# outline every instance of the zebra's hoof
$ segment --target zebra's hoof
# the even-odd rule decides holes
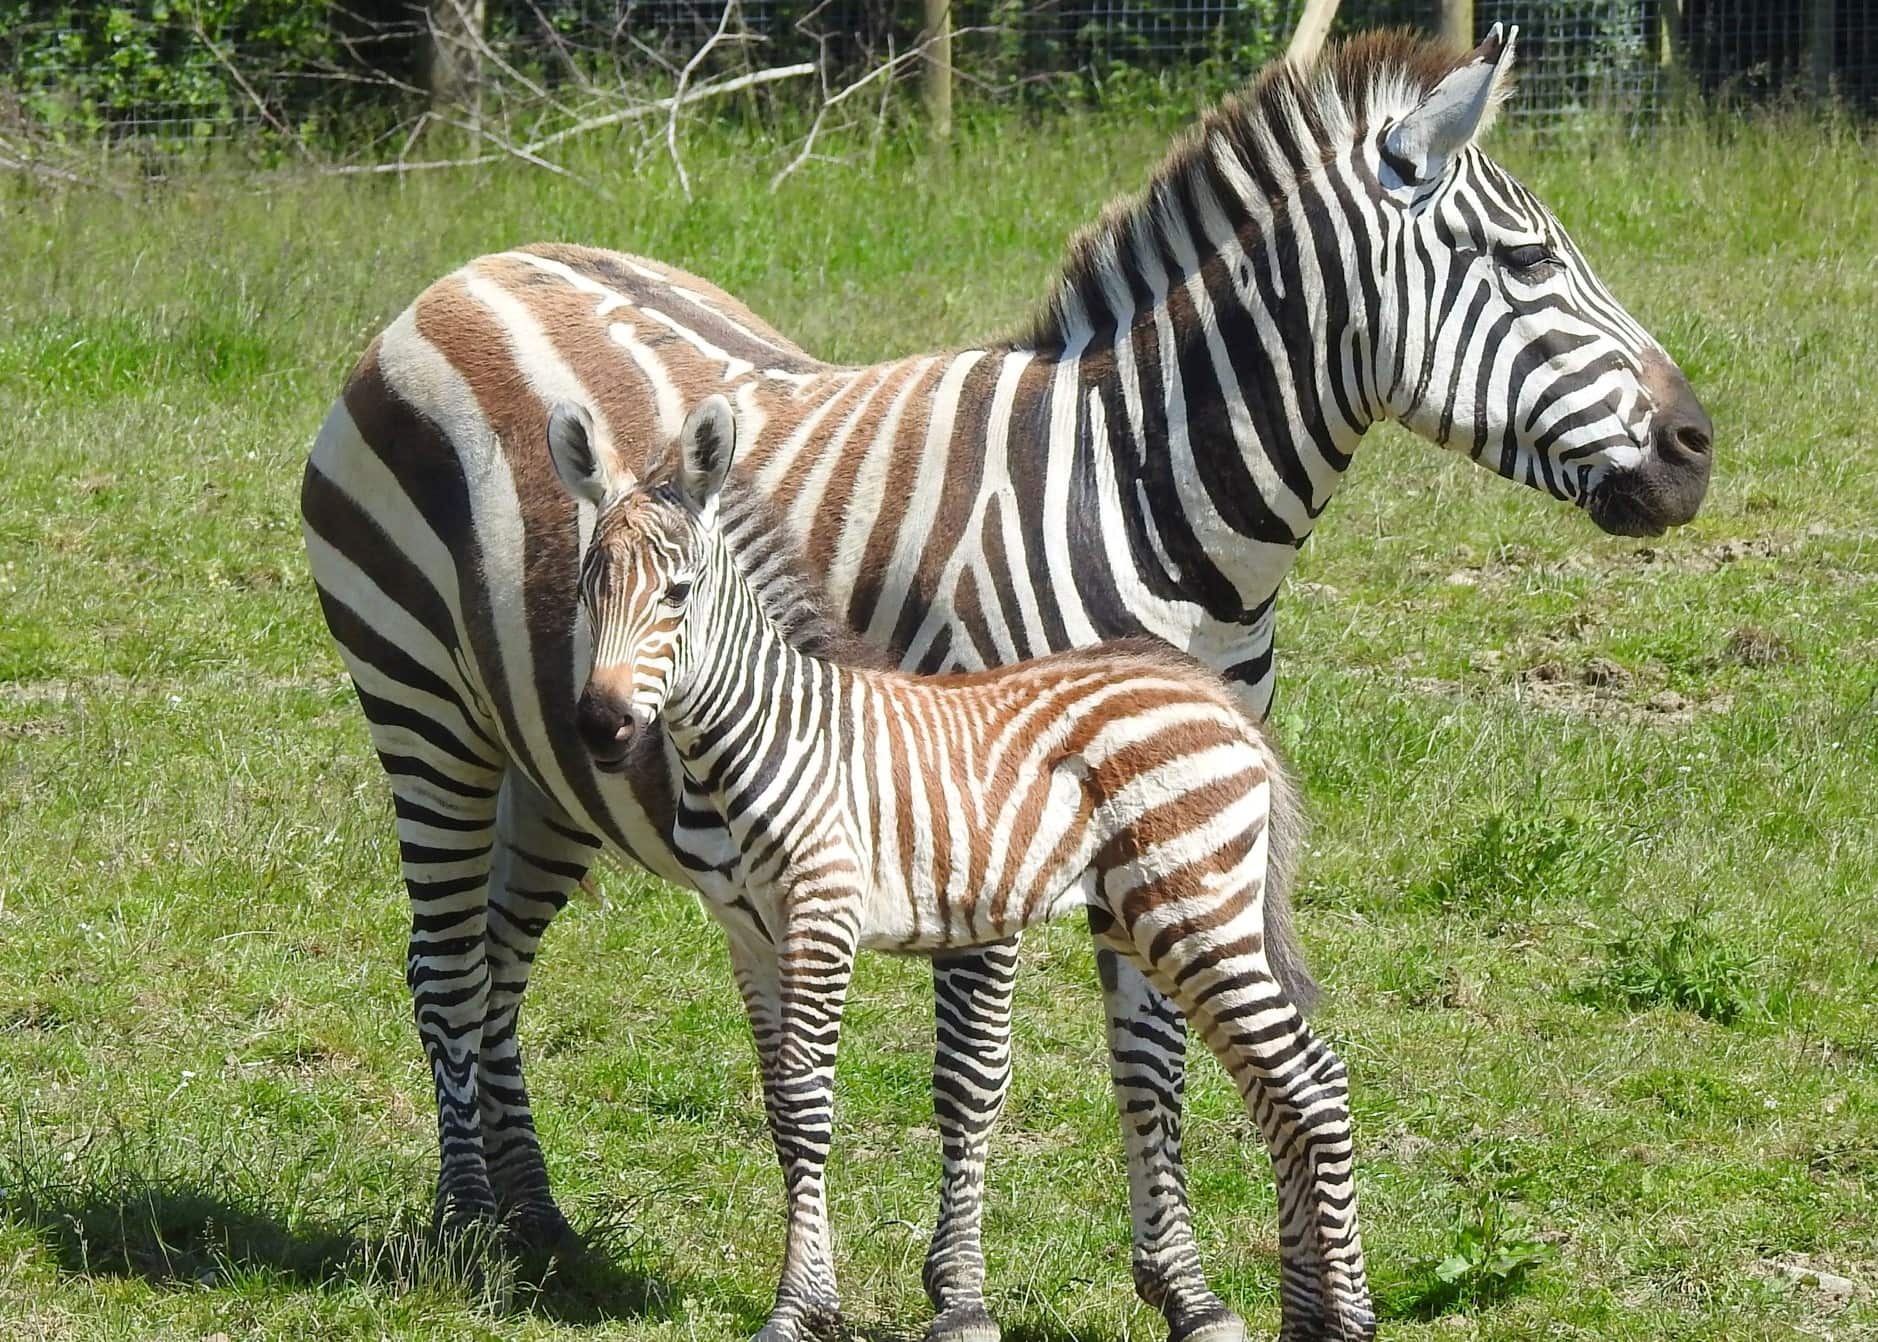
[[[1243,1320],[1232,1311],[1222,1305],[1193,1314],[1170,1327],[1169,1342],[1247,1342],[1248,1334]]]
[[[842,1331],[840,1305],[831,1299],[802,1311],[771,1317],[751,1342],[809,1342],[813,1339],[837,1336]]]
[[[1001,1335],[1000,1327],[981,1302],[954,1306],[937,1315],[929,1326],[925,1336],[925,1342],[999,1342]]]
[[[556,1255],[576,1250],[582,1245],[579,1237],[560,1210],[551,1202],[522,1205],[508,1209],[503,1219],[503,1229],[508,1242],[518,1251],[532,1255]]]
[[[473,1248],[493,1242],[500,1227],[500,1220],[493,1199],[452,1195],[439,1198],[433,1210],[432,1230],[441,1244]]]

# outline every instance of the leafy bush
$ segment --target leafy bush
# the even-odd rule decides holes
[[[1518,1291],[1533,1272],[1558,1260],[1557,1246],[1537,1237],[1521,1209],[1484,1190],[1471,1208],[1458,1215],[1450,1228],[1443,1257],[1422,1262],[1414,1271],[1409,1290],[1384,1303],[1391,1312],[1406,1317],[1427,1320],[1461,1309],[1472,1309],[1493,1303]]]
[[[1406,896],[1412,904],[1502,915],[1529,909],[1543,899],[1575,895],[1596,884],[1605,867],[1605,841],[1576,818],[1536,804],[1519,813],[1496,812],[1488,816],[1479,829],[1458,846],[1442,869],[1410,886]]]
[[[223,61],[238,57],[251,84],[276,76],[302,75],[336,59],[339,50],[327,5],[291,0],[127,0],[103,6],[75,0],[0,0],[0,61],[29,115],[48,126],[89,134],[159,116],[169,120],[198,120],[199,134],[246,103],[247,97]],[[321,92],[310,83],[299,99],[304,104]]]
[[[1706,925],[1697,910],[1662,927],[1640,926],[1608,943],[1606,965],[1578,991],[1582,1000],[1642,1009],[1661,1005],[1687,1011],[1720,1024],[1732,1024],[1744,1014],[1753,1000],[1752,972],[1762,958],[1730,948]]]

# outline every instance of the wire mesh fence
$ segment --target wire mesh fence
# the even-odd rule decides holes
[[[849,71],[905,51],[919,40],[924,6],[887,0],[737,0],[727,16],[723,0],[209,0],[183,7],[152,0],[106,8],[69,0],[0,0],[0,128],[25,124],[63,139],[185,146],[287,133],[353,150],[390,139],[434,90],[425,65],[443,5],[472,17],[480,35],[478,97],[540,96],[553,104],[557,87],[600,81],[671,81],[698,46],[723,29],[712,68],[773,66],[798,60]],[[1868,115],[1878,110],[1878,0],[1474,0],[1474,26],[1516,22],[1521,28],[1520,84],[1514,114],[1548,125],[1596,111],[1641,124],[1677,98],[1744,100],[1824,97]],[[1200,69],[1217,84],[1235,82],[1284,49],[1302,0],[951,0],[956,78],[991,97],[1037,96],[1101,86],[1119,71],[1176,77]],[[1383,25],[1432,26],[1433,0],[1343,0],[1335,29],[1342,32]]]

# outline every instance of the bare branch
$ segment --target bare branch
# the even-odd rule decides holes
[[[322,170],[329,175],[373,175],[482,166],[513,156],[584,183],[578,175],[539,157],[542,153],[576,136],[607,127],[647,120],[706,100],[756,86],[815,73],[817,68],[812,62],[764,70],[696,86],[683,94],[652,102],[638,104],[586,120],[518,146],[497,140],[503,151],[449,159],[405,161],[402,150],[397,161],[387,163],[334,165]],[[407,141],[406,150],[428,119],[461,126],[437,113],[425,113]]]
[[[1314,65],[1339,7],[1338,0],[1307,0],[1286,53],[1287,60],[1300,70],[1308,70]]]
[[[736,0],[726,0],[715,31],[693,54],[680,72],[667,119],[665,136],[668,151],[686,201],[693,200],[688,176],[678,149],[677,136],[678,114],[692,75],[723,38],[736,7]]]
[[[632,106],[585,120],[529,143],[528,148],[536,152],[555,146],[573,137],[599,129],[645,119],[702,101],[756,86],[816,73],[818,67],[812,63],[772,68],[700,85],[679,96]]]

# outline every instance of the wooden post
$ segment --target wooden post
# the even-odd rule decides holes
[[[1657,13],[1658,65],[1667,71],[1675,68],[1681,60],[1683,6],[1684,0],[1658,0]]]
[[[485,0],[427,0],[428,43],[424,61],[425,82],[433,107],[455,106],[464,109],[470,118],[472,141],[480,141],[480,123],[482,74],[481,45],[485,21]]]
[[[1823,101],[1832,96],[1836,57],[1836,0],[1811,0],[1809,7],[1809,55],[1814,95]]]
[[[1299,69],[1309,69],[1314,63],[1324,43],[1338,8],[1339,0],[1307,0],[1286,53],[1287,59]]]
[[[1439,33],[1448,44],[1458,51],[1470,51],[1476,44],[1474,29],[1474,0],[1436,0],[1436,22]]]
[[[952,116],[952,76],[951,43],[953,25],[950,0],[924,0],[924,29],[921,38],[930,43],[925,52],[922,80],[922,94],[933,134],[942,139],[950,135]]]

